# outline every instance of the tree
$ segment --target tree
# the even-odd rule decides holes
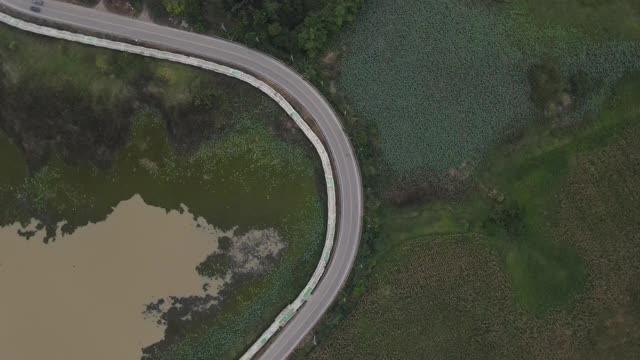
[[[270,36],[270,37],[274,38],[278,36],[282,32],[282,28],[280,24],[277,22],[273,23],[268,26],[268,32]]]

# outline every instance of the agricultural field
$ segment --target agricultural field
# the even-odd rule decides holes
[[[424,359],[556,359],[636,359],[640,351],[640,309],[638,301],[640,270],[637,265],[640,254],[638,184],[640,166],[640,75],[634,74],[619,82],[591,123],[569,129],[559,130],[543,126],[532,127],[520,137],[496,148],[473,181],[473,189],[464,199],[457,201],[437,201],[400,210],[387,210],[384,215],[378,251],[370,263],[371,277],[356,287],[360,295],[352,311],[342,320],[335,320],[333,331],[319,334],[317,348],[310,345],[298,354],[300,358],[323,359],[362,359],[379,358]]]
[[[425,170],[440,172],[459,165],[468,160],[479,161],[493,145],[539,118],[540,109],[531,100],[528,74],[532,66],[542,62],[552,62],[568,78],[586,75],[593,82],[614,83],[624,71],[637,65],[638,45],[624,41],[638,38],[637,12],[627,12],[617,32],[607,32],[617,41],[604,43],[592,24],[603,22],[630,7],[638,7],[628,0],[623,7],[608,6],[595,10],[579,1],[549,2],[557,5],[546,6],[524,0],[505,2],[448,0],[406,1],[372,0],[365,4],[353,25],[345,32],[336,48],[342,54],[341,73],[338,83],[339,90],[349,99],[356,114],[378,127],[384,160],[396,173],[407,174]],[[572,22],[568,24],[558,15],[549,20],[541,9],[554,14],[569,14],[559,5],[582,9],[583,18],[571,17]],[[593,110],[605,95],[593,93],[580,106],[580,111]],[[557,25],[543,27],[552,20]],[[579,32],[585,28],[591,29],[588,33]],[[576,96],[572,89],[567,95]]]
[[[203,277],[220,279],[231,273],[232,281],[226,283],[213,303],[207,298],[174,298],[170,308],[159,315],[167,328],[164,340],[144,348],[144,359],[236,359],[303,287],[314,269],[323,244],[325,223],[324,194],[319,175],[321,168],[311,146],[276,104],[248,85],[229,78],[178,65],[110,51],[92,48],[24,33],[2,26],[0,32],[0,166],[0,227],[21,223],[26,229],[21,233],[26,239],[43,232],[45,242],[54,245],[88,225],[104,221],[121,202],[139,195],[147,205],[175,212],[185,211],[226,232],[233,230],[233,235],[221,239],[219,249],[192,268]],[[279,255],[259,259],[258,265],[246,266],[254,255],[238,253],[254,244],[264,234],[266,242],[276,239],[273,252]],[[26,227],[35,220],[35,230]],[[150,303],[150,311],[159,308]]]

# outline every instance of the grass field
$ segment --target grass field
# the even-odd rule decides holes
[[[634,0],[589,0],[585,1],[575,0],[558,1],[548,0],[515,0],[499,4],[507,11],[522,18],[536,27],[539,32],[555,32],[559,34],[581,34],[595,40],[640,40],[640,5]]]
[[[323,193],[318,181],[319,163],[300,131],[286,129],[287,116],[276,104],[248,85],[228,78],[177,65],[40,37],[0,27],[0,159],[0,226],[20,221],[26,223],[35,217],[53,238],[58,222],[66,221],[62,231],[71,232],[87,223],[103,221],[115,205],[139,192],[148,205],[179,210],[182,203],[195,215],[222,229],[238,226],[238,234],[251,229],[274,228],[288,245],[269,273],[245,276],[223,290],[223,301],[207,310],[207,316],[180,328],[178,333],[146,350],[149,359],[236,359],[303,287],[314,268],[324,240]]]
[[[640,254],[638,184],[640,165],[640,77],[633,75],[619,83],[592,124],[568,130],[550,130],[543,126],[534,127],[519,139],[500,146],[490,156],[477,178],[474,192],[462,202],[434,202],[415,208],[387,211],[380,240],[383,245],[372,262],[372,275],[354,311],[329,334],[318,339],[319,344],[307,357],[315,359],[468,359],[635,359],[640,353],[640,309],[637,305],[640,270],[637,265]]]

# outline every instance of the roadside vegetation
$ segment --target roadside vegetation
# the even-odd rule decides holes
[[[326,0],[310,1],[288,0],[102,0],[103,4],[109,11],[126,16],[139,17],[164,25],[226,38],[272,54],[302,72],[309,78],[316,82],[322,81],[319,64],[319,58],[340,33],[342,29],[354,20],[365,0]],[[88,6],[96,6],[98,0],[61,0]]]
[[[236,359],[288,303],[299,293],[314,269],[324,241],[323,189],[318,181],[321,169],[311,146],[282,110],[273,102],[248,85],[230,78],[175,64],[55,40],[0,27],[0,128],[0,227],[19,222],[26,226],[34,218],[49,241],[65,241],[56,237],[56,232],[71,233],[90,222],[104,221],[118,203],[139,193],[148,205],[181,211],[183,203],[194,216],[202,216],[213,226],[226,230],[236,227],[236,239],[246,239],[256,229],[281,238],[285,247],[277,258],[268,259],[267,271],[242,273],[223,289],[216,303],[211,306],[210,299],[176,299],[165,320],[168,326],[165,340],[144,350],[147,359]],[[234,262],[215,261],[229,255],[235,244],[227,244],[195,269],[204,276],[222,277],[223,270],[233,270]],[[34,234],[24,231],[25,239]]]
[[[196,0],[146,0],[145,2],[153,19],[160,22],[185,25],[193,30],[221,35],[271,53],[282,58],[303,57],[313,61],[326,47],[330,41],[344,26],[352,21],[363,0],[331,0],[307,1],[287,0],[283,1],[265,0],[212,0],[208,1]]]

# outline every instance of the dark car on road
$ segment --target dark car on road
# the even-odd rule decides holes
[[[31,6],[30,9],[32,12],[36,12],[37,13],[41,12],[41,8],[40,8],[36,6]]]

